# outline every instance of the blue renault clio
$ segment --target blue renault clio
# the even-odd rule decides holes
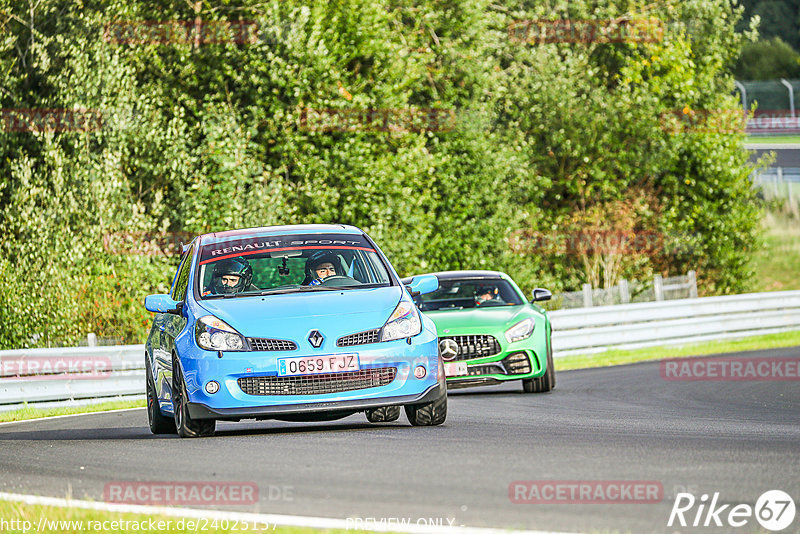
[[[376,244],[359,228],[342,225],[299,225],[236,230],[198,236],[185,248],[169,294],[147,296],[144,307],[156,314],[145,346],[148,417],[152,433],[177,433],[182,437],[212,436],[217,420],[274,419],[293,421],[336,420],[363,411],[370,422],[397,421],[402,406],[412,426],[439,425],[445,421],[447,405],[445,377],[438,351],[436,326],[415,306],[413,297],[438,289],[436,276],[418,276],[405,286]]]

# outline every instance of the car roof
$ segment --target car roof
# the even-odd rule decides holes
[[[364,232],[355,226],[339,224],[305,224],[301,225],[291,225],[271,226],[252,228],[248,228],[203,234],[198,237],[202,244],[208,244],[228,240],[232,238],[253,237],[260,237],[276,235],[327,233],[348,234],[360,235]]]
[[[465,270],[461,271],[447,271],[428,273],[424,273],[434,275],[441,280],[460,279],[504,279],[508,276],[503,273],[498,271],[480,270]],[[403,283],[407,283],[406,280],[410,281],[412,277],[403,278]]]

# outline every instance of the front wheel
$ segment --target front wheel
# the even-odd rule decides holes
[[[177,358],[173,358],[173,404],[175,416],[175,425],[179,436],[183,438],[204,437],[208,437],[213,435],[215,431],[216,421],[213,419],[208,419],[194,420],[190,417],[188,407],[188,397],[180,366]]]
[[[541,377],[522,380],[523,384],[523,390],[527,393],[539,393],[548,392],[555,388],[555,372],[553,360],[552,350],[548,343],[548,349],[546,361],[546,371]]]
[[[153,434],[172,434],[176,433],[176,428],[174,418],[164,416],[160,411],[158,398],[156,392],[149,361],[146,356],[146,390],[147,402],[148,420],[150,429]]]
[[[447,396],[446,393],[437,399],[428,403],[416,405],[406,405],[404,408],[410,423],[414,426],[431,426],[440,425],[445,422],[447,414]]]
[[[386,406],[378,408],[366,410],[366,416],[369,422],[375,423],[396,421],[400,415],[400,406]]]

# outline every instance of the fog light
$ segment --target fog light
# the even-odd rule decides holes
[[[210,381],[206,384],[205,389],[208,394],[214,394],[218,391],[220,387],[218,382],[214,381]]]
[[[421,379],[424,378],[427,372],[424,366],[417,366],[414,371],[414,374],[417,379]]]

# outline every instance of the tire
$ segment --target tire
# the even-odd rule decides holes
[[[414,426],[431,426],[440,425],[445,422],[447,414],[447,396],[446,393],[437,399],[428,403],[416,405],[406,405],[404,408],[410,423]]]
[[[366,410],[366,416],[368,421],[374,423],[389,422],[396,421],[400,415],[400,406],[386,406],[373,409]]]
[[[553,360],[552,349],[548,341],[546,365],[546,371],[541,377],[522,380],[524,393],[542,393],[552,391],[555,387],[555,372]]]
[[[174,418],[165,416],[161,412],[152,376],[151,367],[146,357],[146,387],[147,403],[148,421],[150,429],[153,434],[173,434],[177,433]]]
[[[216,420],[212,419],[208,419],[194,420],[190,417],[188,407],[188,399],[185,384],[179,363],[177,358],[173,357],[173,404],[175,416],[175,425],[178,435],[183,438],[210,437],[215,433]]]

